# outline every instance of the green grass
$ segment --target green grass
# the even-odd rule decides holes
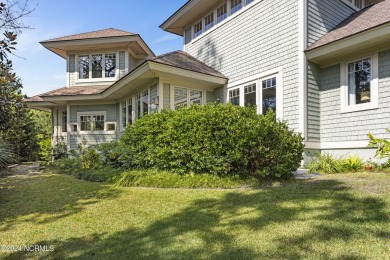
[[[390,176],[385,174],[367,173],[355,173],[342,175],[325,175],[317,179],[271,185],[258,189],[214,190],[135,188],[116,188],[110,185],[83,181],[67,175],[12,176],[0,179],[0,245],[54,245],[54,252],[0,252],[0,259],[61,259],[65,258],[84,259],[292,259],[390,259]]]

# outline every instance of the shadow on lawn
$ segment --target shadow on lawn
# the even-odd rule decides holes
[[[312,248],[316,243],[340,239],[347,242],[357,237],[371,235],[378,237],[382,236],[375,225],[386,226],[390,218],[385,212],[386,203],[378,198],[360,197],[354,196],[342,182],[330,180],[320,180],[318,181],[303,181],[298,183],[260,189],[252,192],[229,192],[221,199],[199,199],[180,212],[164,219],[155,222],[143,230],[130,229],[110,235],[98,235],[80,238],[73,238],[66,241],[40,241],[40,245],[54,245],[55,251],[42,255],[46,259],[58,259],[73,256],[77,259],[101,258],[122,259],[197,259],[201,258],[214,259],[252,259],[271,258],[296,259],[315,256],[319,258],[332,258],[331,252],[322,250],[319,255],[318,249]],[[237,233],[244,229],[256,232],[270,228],[274,225],[283,225],[287,230],[292,222],[303,227],[307,225],[312,227],[307,231],[301,232],[281,234],[275,238],[269,237],[257,239],[268,239],[273,244],[268,249],[245,246],[245,242],[240,245],[239,239],[247,239],[242,237],[238,238]],[[337,258],[348,259],[364,259],[359,253],[350,252],[343,255],[336,255]],[[8,259],[21,259],[29,255],[25,252],[17,252]]]
[[[8,230],[13,226],[22,222],[34,222],[38,224],[54,221],[79,212],[87,205],[93,204],[98,202],[102,199],[115,197],[119,195],[119,190],[105,187],[101,184],[82,181],[78,180],[71,176],[63,175],[37,175],[25,177],[15,176],[0,180],[0,219],[0,232]],[[46,216],[51,214],[51,217]]]

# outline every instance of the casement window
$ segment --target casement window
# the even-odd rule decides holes
[[[195,38],[201,35],[203,31],[203,25],[202,21],[200,21],[194,25],[194,38]]]
[[[366,57],[341,64],[341,112],[352,112],[362,110],[373,109],[378,108],[378,54],[376,53],[370,57]]]
[[[234,105],[245,106],[257,106],[257,114],[266,114],[269,109],[273,110],[276,114],[277,118],[283,119],[283,83],[282,68],[277,68],[252,76],[246,79],[241,80],[236,83],[230,83],[228,86],[227,100]]]
[[[262,112],[265,115],[267,111],[271,109],[275,112],[276,112],[276,94],[277,80],[276,76],[265,79],[263,80],[262,81],[262,107],[263,105]]]
[[[104,131],[104,126],[105,122],[104,120],[105,116],[103,115],[81,115],[79,116],[80,126],[80,131]]]
[[[229,91],[229,99],[230,103],[232,103],[234,105],[238,105],[239,107],[240,103],[240,89],[238,88],[239,89],[234,89]]]
[[[214,25],[214,12],[211,13],[205,17],[205,31],[206,31],[213,27]]]
[[[116,75],[117,62],[116,53],[108,53],[104,54],[91,54],[87,55],[87,54],[78,56],[78,69],[79,79],[83,80],[84,79],[107,79],[115,77]]]
[[[149,90],[146,90],[136,95],[136,118],[140,118],[144,115],[147,115],[149,112]]]
[[[201,105],[204,103],[203,100],[204,94],[203,96],[203,91],[199,90],[186,88],[182,87],[174,87],[174,110],[178,109],[182,107],[186,107],[189,105],[197,104]]]
[[[230,0],[231,5],[230,10],[230,14],[233,14],[241,9],[243,6],[242,0]]]
[[[226,19],[228,15],[227,12],[227,3],[224,3],[223,5],[219,7],[216,11],[217,15],[217,23],[219,23]]]
[[[67,132],[67,111],[62,111],[62,131],[63,133]]]
[[[244,86],[245,102],[245,106],[256,106],[256,83],[254,83]]]

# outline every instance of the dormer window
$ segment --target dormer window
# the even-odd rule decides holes
[[[116,53],[107,53],[103,54],[91,54],[79,55],[79,79],[95,79],[114,78],[116,75]]]

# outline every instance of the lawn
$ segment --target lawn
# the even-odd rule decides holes
[[[0,252],[0,258],[9,259],[59,259],[63,258],[90,259],[257,259],[390,259],[390,175],[360,172],[359,174],[325,175],[317,179],[278,184],[257,189],[216,190],[117,188],[107,185],[82,181],[66,175],[12,176],[0,179],[0,245],[40,245],[53,246],[54,250],[50,252],[28,252],[24,251]]]

